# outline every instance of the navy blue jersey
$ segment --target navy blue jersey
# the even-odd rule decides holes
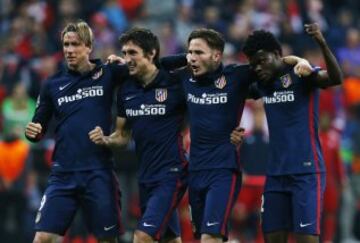
[[[138,174],[140,182],[148,182],[157,181],[172,174],[181,172],[186,163],[182,146],[182,140],[181,131],[185,108],[185,102],[182,88],[180,82],[176,81],[174,75],[162,69],[160,69],[154,81],[145,88],[138,82],[134,78],[130,78],[125,81],[118,93],[118,115],[127,119],[127,123],[132,130],[132,135],[136,145],[136,152],[140,162],[140,166]]]
[[[237,147],[230,143],[230,135],[233,129],[238,126],[240,120],[242,115],[244,104],[251,81],[250,70],[248,65],[230,65],[225,67],[221,65],[215,72],[196,78],[192,77],[190,73],[185,70],[180,73],[182,79],[187,102],[190,124],[191,143],[190,152],[190,164],[189,169],[193,171],[221,168],[229,168],[240,169]]]
[[[41,91],[38,101],[37,107],[32,121],[41,124],[44,132],[52,116],[54,116],[56,122],[55,139],[56,141],[52,167],[53,171],[74,171],[107,168],[112,166],[110,161],[111,151],[103,146],[98,146],[89,139],[88,133],[97,126],[101,126],[105,134],[110,133],[112,120],[111,111],[113,100],[114,88],[128,73],[126,66],[113,64],[109,65],[103,65],[100,61],[96,60],[96,67],[90,72],[83,74],[69,70],[65,70],[61,71],[46,81]]]
[[[310,79],[300,78],[294,74],[292,67],[288,66],[283,70],[283,74],[273,83],[266,86],[259,83],[257,87],[260,95],[263,99],[269,128],[270,152],[270,156],[268,161],[267,172],[268,175],[280,175],[323,172],[325,169],[318,134],[318,116],[319,90]]]

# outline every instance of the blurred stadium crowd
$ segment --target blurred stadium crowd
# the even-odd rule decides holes
[[[94,31],[95,44],[92,56],[105,60],[109,54],[119,53],[118,37],[123,31],[135,26],[148,27],[159,36],[162,56],[186,51],[187,36],[195,28],[205,26],[223,33],[226,39],[225,58],[227,63],[242,63],[247,61],[241,51],[243,40],[253,29],[266,29],[276,34],[283,44],[283,54],[294,54],[307,58],[312,64],[324,66],[322,56],[315,43],[303,32],[303,23],[318,22],[329,44],[336,55],[344,73],[344,86],[322,91],[319,117],[322,143],[328,170],[327,189],[325,196],[322,242],[360,242],[360,30],[360,1],[356,0],[0,0],[0,189],[0,242],[31,242],[33,235],[33,223],[49,171],[53,146],[52,131],[40,144],[30,144],[24,137],[24,127],[34,113],[36,100],[42,82],[64,64],[60,39],[60,32],[66,22],[81,19],[87,21]],[[232,216],[232,242],[262,242],[258,221],[267,149],[267,129],[261,102],[248,101],[241,124],[246,128],[246,139],[241,149],[245,173],[243,188]],[[132,145],[125,150],[116,151],[116,165],[123,193],[123,217],[128,233],[123,236],[123,242],[129,242],[139,211],[136,205],[136,161]],[[94,242],[94,238],[87,235],[80,220],[75,221],[64,242]],[[191,229],[185,198],[180,208],[183,230],[183,242],[192,242]]]

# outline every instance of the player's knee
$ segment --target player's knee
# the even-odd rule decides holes
[[[171,237],[173,238],[168,238],[162,239],[161,238],[160,243],[182,243],[182,242],[180,237],[174,237],[176,238]]]
[[[202,234],[201,237],[201,243],[221,243],[223,242],[222,237],[218,235]]]
[[[100,238],[98,239],[98,243],[118,243],[117,239],[116,238],[116,237],[112,238]]]
[[[37,232],[35,235],[33,242],[34,243],[55,243],[58,238],[58,236],[54,234],[42,232]]]
[[[134,234],[134,239],[133,243],[150,243],[154,242],[153,238],[149,235],[146,233],[142,231],[136,230]]]

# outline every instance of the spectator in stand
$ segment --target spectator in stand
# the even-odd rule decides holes
[[[343,164],[340,158],[340,136],[338,132],[331,127],[334,112],[330,110],[326,110],[320,110],[319,127],[320,132],[319,135],[326,168],[326,185],[324,194],[323,221],[322,240],[326,243],[332,243],[335,239],[336,225],[342,190],[345,180],[345,174]]]
[[[4,135],[15,134],[21,139],[25,140],[24,129],[28,121],[31,120],[33,114],[35,110],[35,101],[28,97],[25,87],[22,83],[18,82],[15,86],[12,91],[10,96],[5,99],[2,105],[3,129]]]

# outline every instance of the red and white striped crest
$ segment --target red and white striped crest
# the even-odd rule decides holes
[[[226,80],[224,75],[221,76],[221,77],[217,79],[214,83],[217,88],[222,89],[224,88],[226,84]]]
[[[167,98],[167,89],[156,89],[155,92],[155,99],[159,102],[164,102]]]

